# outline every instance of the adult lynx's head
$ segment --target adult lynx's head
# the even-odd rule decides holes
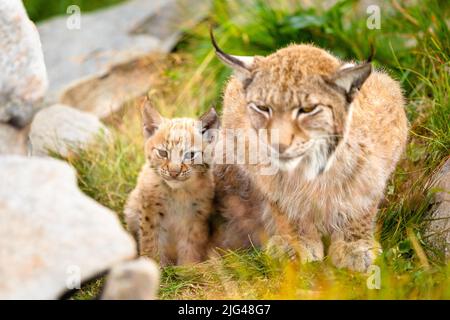
[[[253,57],[233,56],[223,52],[217,45],[211,32],[211,38],[218,57],[227,65],[234,69],[235,77],[241,82],[243,95],[241,103],[246,110],[238,115],[246,119],[239,119],[240,123],[255,130],[267,129],[269,133],[265,142],[275,150],[275,162],[281,170],[290,170],[302,163],[309,163],[309,177],[313,178],[324,170],[339,141],[343,138],[351,109],[353,98],[371,73],[371,63],[366,63],[359,65],[345,65],[325,51],[310,45],[292,45],[265,57],[257,56]],[[275,131],[278,136],[277,142],[272,138]]]
[[[180,186],[191,177],[205,173],[209,167],[204,156],[205,150],[214,143],[215,138],[212,133],[218,126],[219,122],[217,114],[213,107],[198,120],[187,118],[177,118],[171,119],[163,118],[151,105],[148,100],[145,100],[142,109],[142,113],[144,126],[145,144],[145,151],[148,163],[164,180],[171,188],[176,188]]]

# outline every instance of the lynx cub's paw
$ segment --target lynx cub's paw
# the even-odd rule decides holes
[[[322,242],[306,238],[300,237],[300,241],[289,236],[283,236],[277,235],[270,238],[266,245],[266,252],[271,256],[276,258],[280,258],[286,256],[292,259],[298,259],[303,263],[323,260],[324,255],[324,251]]]
[[[376,241],[370,240],[365,240],[361,239],[353,242],[346,242],[342,240],[337,241],[331,244],[329,250],[329,255],[333,264],[339,268],[347,268],[354,271],[361,272],[366,272],[370,265],[372,265],[377,256],[381,253],[381,247]]]

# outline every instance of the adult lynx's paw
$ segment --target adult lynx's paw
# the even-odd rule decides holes
[[[333,264],[339,268],[347,268],[354,271],[362,272],[366,272],[370,265],[372,265],[377,256],[381,253],[380,245],[376,241],[370,240],[365,240],[361,239],[353,242],[346,242],[342,240],[337,241],[331,244],[329,250],[329,255]]]
[[[299,258],[302,263],[304,263],[323,260],[324,255],[323,242],[305,238],[294,239],[293,237],[276,235],[270,238],[266,245],[266,250],[268,254],[274,257],[279,258],[286,256],[292,259]]]

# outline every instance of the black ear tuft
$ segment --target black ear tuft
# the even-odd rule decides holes
[[[210,36],[211,42],[215,50],[216,56],[226,65],[230,67],[234,70],[236,75],[238,79],[244,81],[251,76],[251,70],[255,59],[251,56],[243,56],[231,55],[224,52],[218,45],[216,41],[213,33],[212,26],[210,28]]]
[[[219,126],[219,118],[217,113],[214,107],[211,107],[208,111],[203,114],[199,119],[202,123],[202,133],[210,129],[217,129]]]
[[[199,119],[201,122],[201,131],[202,135],[206,135],[205,136],[208,141],[212,141],[212,140],[214,136],[214,131],[219,128],[220,123],[219,122],[219,118],[217,113],[214,107],[211,107],[208,111],[203,114]]]
[[[231,67],[236,68],[236,67],[246,69],[246,66],[242,61],[235,57],[224,52],[218,45],[215,39],[213,32],[212,26],[210,26],[210,36],[211,42],[219,59]]]
[[[372,61],[374,57],[376,52],[375,47],[373,43],[374,42],[370,42],[370,53],[366,61],[368,63],[372,62]]]

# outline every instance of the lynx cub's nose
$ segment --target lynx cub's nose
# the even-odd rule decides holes
[[[168,166],[168,170],[170,177],[175,178],[179,176],[182,171],[182,169],[181,165],[174,163],[170,163]]]
[[[169,171],[169,173],[172,178],[176,178],[180,173],[180,171]]]

